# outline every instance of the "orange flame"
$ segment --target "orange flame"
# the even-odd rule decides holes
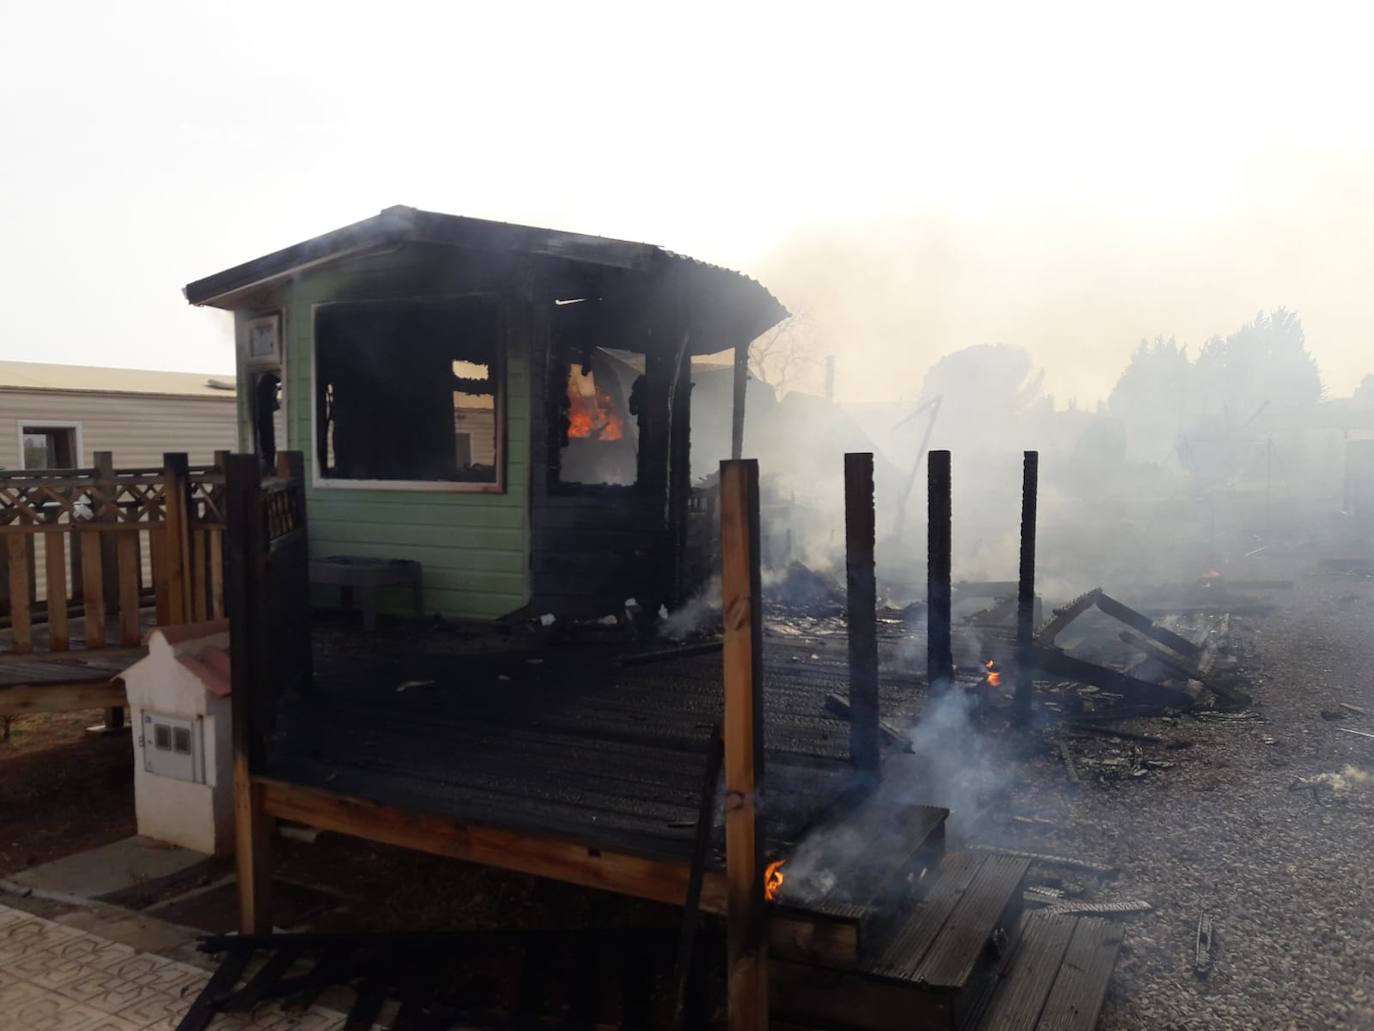
[[[608,393],[596,386],[594,394],[583,394],[578,388],[576,372],[569,378],[568,395],[570,404],[569,413],[569,438],[588,438],[603,441],[619,441],[623,435],[623,424]]]
[[[986,679],[989,686],[996,688],[1001,686],[1002,675],[996,663],[993,659],[985,661]]]
[[[785,864],[786,859],[772,861],[766,866],[764,874],[764,892],[766,901],[771,902],[775,900],[777,894],[784,882],[784,876],[780,868]]]

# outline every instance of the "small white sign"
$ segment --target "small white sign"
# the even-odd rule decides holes
[[[279,366],[281,362],[280,330],[281,322],[280,314],[275,313],[250,319],[245,323],[245,364],[249,367]]]

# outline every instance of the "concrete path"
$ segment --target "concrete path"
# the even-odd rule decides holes
[[[95,898],[178,873],[208,859],[206,855],[139,836],[134,836],[30,868],[13,876],[13,882],[39,891],[56,892],[87,898]]]
[[[207,971],[18,910],[0,905],[0,1027],[13,1031],[173,1031],[210,975]],[[213,1031],[334,1031],[344,1025],[343,1015],[318,1007],[291,1018],[274,1007],[257,1014],[216,1018]]]

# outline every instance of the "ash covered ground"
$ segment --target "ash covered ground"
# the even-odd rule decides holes
[[[1241,575],[1292,578],[1292,589],[1265,592],[1274,610],[1231,619],[1231,640],[1240,653],[1252,704],[1238,712],[1136,718],[1107,725],[1160,740],[1152,742],[1112,739],[1059,726],[1042,729],[1028,740],[984,726],[985,761],[1007,775],[984,778],[982,814],[963,822],[960,842],[998,845],[1091,860],[1118,868],[1116,880],[1050,866],[1033,866],[1029,882],[1097,902],[1143,900],[1153,907],[1149,913],[1114,917],[1125,922],[1126,944],[1114,975],[1102,1024],[1103,1028],[1374,1028],[1374,780],[1374,739],[1340,732],[1344,728],[1374,733],[1374,576],[1319,571],[1313,558],[1251,563]],[[1196,938],[1201,912],[1214,922],[1209,970],[1197,971]],[[1058,746],[1067,743],[1080,784],[1073,785]],[[1369,710],[1366,716],[1341,707],[1341,703]]]

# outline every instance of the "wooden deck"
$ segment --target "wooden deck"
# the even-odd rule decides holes
[[[86,647],[85,620],[77,618],[70,621],[70,651],[56,652],[48,651],[47,624],[35,624],[32,629],[35,651],[31,654],[16,654],[12,651],[9,631],[0,631],[0,718],[35,713],[121,706],[125,704],[124,687],[116,678],[146,654],[146,647],[119,648],[115,628],[107,627],[106,647],[90,649]],[[145,631],[153,625],[152,609],[142,612],[142,626]]]
[[[566,644],[532,651],[456,654],[444,636],[416,640],[399,631],[373,638],[338,628],[315,631],[314,691],[281,704],[258,777],[372,803],[678,863],[688,862],[709,741],[722,709],[720,654],[700,654],[636,665],[621,663],[624,647]],[[828,640],[771,638],[766,646],[765,709],[768,768],[765,808],[770,848],[783,851],[853,783],[847,722],[826,711],[826,694],[845,691],[847,664],[843,637]],[[885,716],[905,708],[915,688],[912,677],[884,677]]]

